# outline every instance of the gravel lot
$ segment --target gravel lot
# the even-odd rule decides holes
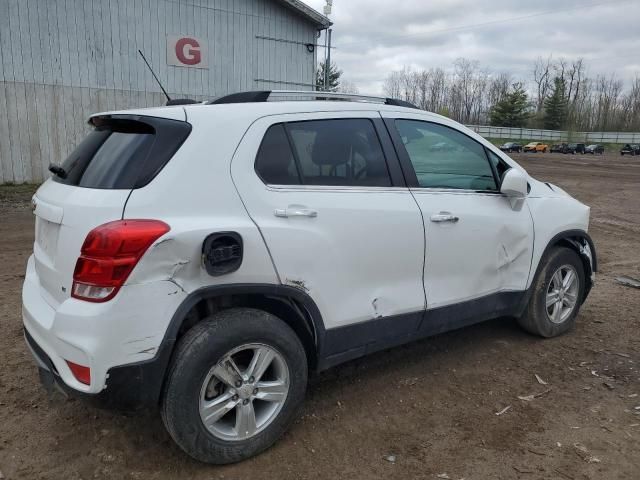
[[[33,230],[29,188],[0,186],[0,470],[6,479],[85,479],[94,478],[155,479],[191,478],[196,479],[404,478],[497,479],[640,479],[640,291],[616,284],[613,277],[622,274],[640,277],[640,160],[634,157],[525,154],[514,156],[537,178],[555,183],[592,207],[591,231],[598,252],[600,268],[597,283],[579,317],[576,330],[557,339],[543,340],[524,334],[511,320],[498,320],[456,331],[349,363],[313,378],[302,417],[276,446],[257,458],[229,467],[213,467],[194,462],[174,446],[156,413],[134,417],[96,410],[77,401],[48,396],[39,385],[37,371],[23,341],[20,314],[20,292],[26,260],[32,248]],[[551,391],[529,402],[517,397],[541,393]],[[538,384],[536,374],[549,385]],[[495,414],[511,406],[503,415]]]

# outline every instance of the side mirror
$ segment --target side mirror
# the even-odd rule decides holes
[[[509,199],[512,209],[519,211],[524,203],[523,201],[527,194],[528,186],[526,176],[520,171],[514,168],[510,168],[503,176],[500,190],[502,194]]]
[[[527,193],[527,178],[522,172],[514,168],[510,168],[504,175],[502,181],[500,190],[502,194],[510,198],[515,198],[520,199],[526,197]]]

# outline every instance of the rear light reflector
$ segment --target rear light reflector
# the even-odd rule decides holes
[[[69,361],[66,362],[75,378],[81,383],[86,385],[90,385],[90,368],[85,366],[80,365]]]
[[[91,302],[104,302],[113,298],[124,283],[140,259],[153,242],[171,229],[166,223],[155,220],[120,220],[101,225],[90,231],[85,240],[75,267],[73,280],[72,297]]]

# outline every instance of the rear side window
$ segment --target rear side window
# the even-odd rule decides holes
[[[373,123],[367,119],[337,119],[297,122],[274,125],[267,132],[260,148],[256,161],[256,171],[265,183],[288,185],[297,184],[327,186],[391,186],[391,181],[385,157]]]
[[[162,169],[180,147],[191,131],[191,126],[186,122],[152,117],[130,116],[109,117],[92,118],[95,128],[76,148],[61,165],[64,173],[53,177],[54,181],[80,187],[102,189],[129,189],[142,187],[151,181]]]
[[[255,168],[259,175],[265,183],[279,185],[295,185],[301,183],[285,129],[281,123],[270,127],[265,136],[261,144],[256,160],[256,164]]]

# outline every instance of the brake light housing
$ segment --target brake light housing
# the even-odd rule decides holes
[[[120,220],[106,223],[95,228],[89,232],[84,242],[74,270],[72,291],[71,296],[77,299],[96,303],[105,302],[113,298],[117,293],[148,248],[160,237],[170,231],[170,227],[164,222],[157,220],[139,220]]]
[[[77,364],[70,361],[66,360],[67,365],[75,378],[81,383],[86,385],[90,385],[91,381],[91,376],[89,367]]]

